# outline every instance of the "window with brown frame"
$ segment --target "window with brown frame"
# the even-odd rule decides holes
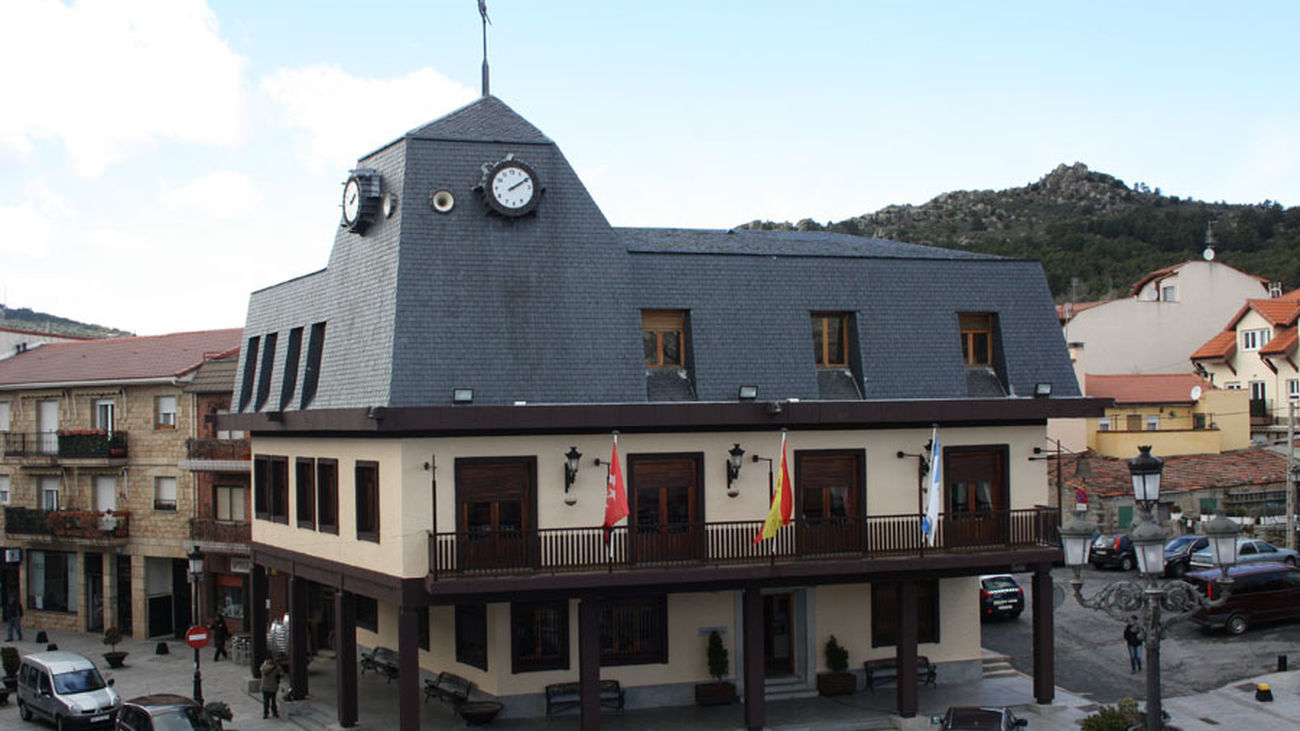
[[[488,671],[486,605],[482,603],[473,604],[456,604],[454,612],[456,661]]]
[[[380,529],[379,466],[377,462],[369,461],[357,461],[355,469],[356,522],[357,539],[378,542]]]
[[[378,632],[378,603],[376,599],[359,595],[355,596],[355,621],[357,627],[374,632]]]
[[[511,605],[512,647],[512,672],[517,673],[569,668],[569,631],[568,602],[563,600],[552,602],[537,602],[515,603]]]
[[[962,341],[962,352],[963,360],[967,366],[976,367],[987,367],[992,365],[992,354],[993,316],[988,313],[959,313],[958,317]]]
[[[900,596],[898,583],[872,582],[871,587],[872,597],[871,601],[872,647],[878,647],[897,645],[899,630]],[[918,635],[918,643],[939,643],[939,593],[937,580],[916,582]]]
[[[646,368],[682,367],[684,363],[683,354],[686,310],[642,310],[643,345]]]
[[[850,318],[849,313],[825,312],[813,312],[811,318],[815,360],[817,368],[848,368],[848,329]]]
[[[603,607],[600,628],[600,665],[607,666],[660,663],[667,663],[667,641],[666,600],[664,596],[655,597],[606,601]]]
[[[300,457],[295,459],[295,477],[296,517],[298,527],[314,529],[316,522],[315,503],[316,499],[315,478],[315,460]]]
[[[265,455],[254,455],[253,462],[254,514],[257,519],[269,519],[269,457]]]
[[[330,458],[321,458],[316,460],[316,495],[318,531],[338,534],[338,473],[337,460]]]
[[[288,524],[288,464],[286,456],[255,455],[253,469],[255,518]]]
[[[430,625],[429,627],[430,616],[429,607],[426,606],[418,608],[417,615],[417,643],[420,649],[427,651],[430,650]]]

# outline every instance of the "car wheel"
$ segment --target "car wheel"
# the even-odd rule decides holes
[[[1287,556],[1284,561],[1288,565],[1294,567],[1296,566],[1296,557]]]
[[[1017,620],[1020,616],[1022,612],[1020,611],[1015,611],[1009,614],[1009,618],[1012,620]]]
[[[1121,570],[1125,572],[1130,571],[1134,568],[1134,558],[1126,556],[1121,559],[1119,566]]]
[[[54,720],[55,720],[55,727],[56,731],[66,731],[65,719],[61,716],[56,716]]]
[[[1245,632],[1248,627],[1248,621],[1245,616],[1238,614],[1234,614],[1226,621],[1225,628],[1228,633],[1234,635],[1240,635]]]
[[[25,704],[21,702],[18,703],[21,718],[25,721],[32,721],[32,714],[29,707]]]

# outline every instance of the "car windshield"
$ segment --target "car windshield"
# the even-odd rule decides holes
[[[154,731],[216,731],[217,725],[203,709],[195,706],[188,706],[181,708],[173,708],[160,711],[156,709],[152,712],[153,727]]]
[[[105,687],[105,683],[102,677],[96,669],[90,668],[53,675],[55,690],[60,694],[67,694],[87,692],[101,689]]]
[[[1014,589],[1019,586],[1013,578],[1004,576],[1002,577],[993,577],[982,580],[983,586],[988,590],[997,590]]]
[[[1167,551],[1177,550],[1195,542],[1200,537],[1195,535],[1186,535],[1173,538],[1166,544],[1165,549]]]
[[[984,709],[966,708],[966,709],[952,709],[947,728],[955,730],[972,731],[987,729],[1002,729],[1003,712],[999,709]]]

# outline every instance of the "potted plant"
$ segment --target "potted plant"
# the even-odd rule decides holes
[[[204,708],[211,717],[217,721],[217,729],[220,730],[225,722],[233,720],[233,713],[230,707],[227,703],[219,701],[210,701],[205,704]]]
[[[119,628],[115,625],[107,628],[104,632],[103,639],[103,643],[111,647],[111,652],[104,653],[103,657],[110,668],[119,668],[123,667],[125,657],[130,653],[123,651],[116,651],[116,644],[122,641],[122,634]]]
[[[728,651],[723,644],[721,636],[717,630],[712,630],[709,635],[707,647],[707,662],[710,675],[714,678],[714,682],[696,684],[695,689],[696,703],[701,706],[723,705],[736,702],[735,684],[723,680],[730,668]]]
[[[840,645],[834,635],[831,635],[824,646],[826,665],[830,672],[819,673],[817,677],[817,687],[820,694],[824,696],[849,695],[856,691],[856,677],[848,671],[848,651]]]

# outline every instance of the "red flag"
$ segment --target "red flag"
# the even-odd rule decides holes
[[[777,476],[777,481],[768,516],[753,541],[756,544],[766,539],[775,537],[780,528],[791,522],[793,498],[786,455],[786,436],[783,432],[781,444],[781,456],[779,472]]]
[[[617,450],[617,434],[615,434],[612,450],[605,505],[604,527],[606,531],[606,539],[608,543],[611,530],[618,521],[629,516],[629,510],[626,492]]]

